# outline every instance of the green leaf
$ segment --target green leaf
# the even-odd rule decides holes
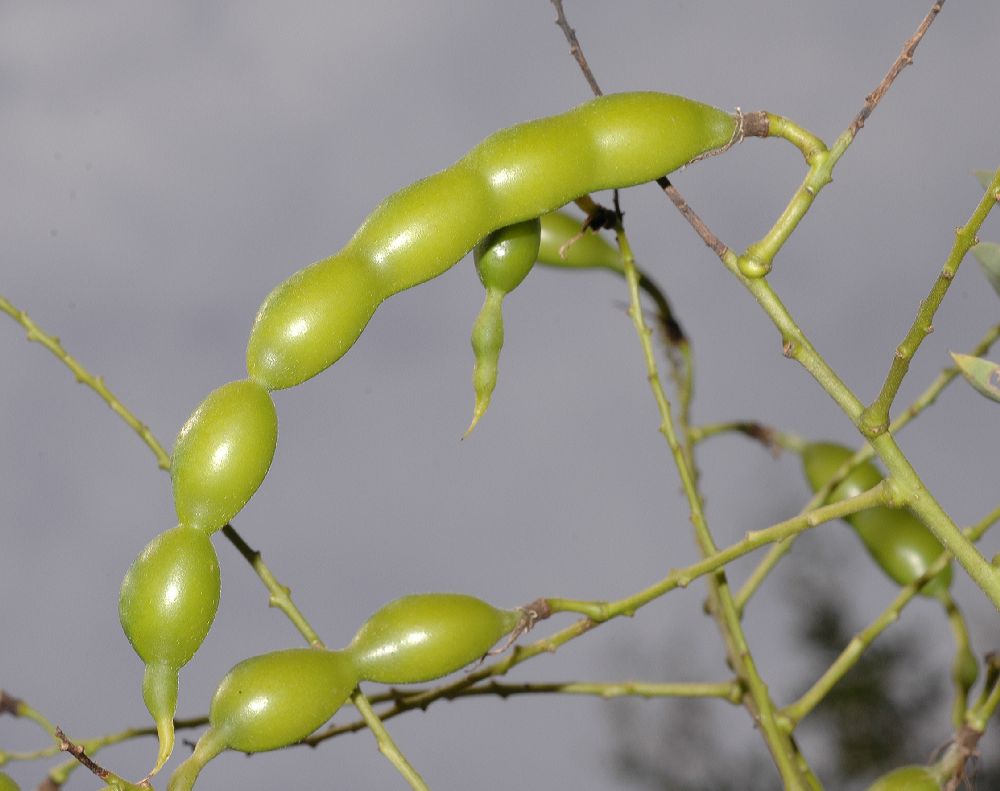
[[[996,292],[1000,295],[1000,244],[989,242],[981,242],[970,249],[979,261],[986,277],[993,287]]]
[[[987,188],[994,175],[993,171],[977,170],[973,173],[979,181],[984,190]]]
[[[963,354],[951,353],[962,374],[972,387],[986,397],[996,401],[1000,401],[1000,365],[985,359]]]

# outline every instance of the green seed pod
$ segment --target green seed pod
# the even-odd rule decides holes
[[[220,574],[216,553],[207,534],[190,526],[180,525],[162,533],[151,541],[129,568],[121,587],[119,605],[120,620],[126,636],[136,652],[146,665],[143,684],[143,699],[156,724],[160,746],[154,774],[165,763],[174,746],[173,718],[176,707],[179,669],[193,657],[209,631],[217,610],[220,594]]]
[[[471,340],[475,359],[473,378],[475,397],[474,416],[465,434],[469,434],[487,409],[496,384],[498,362],[504,339],[502,300],[521,283],[532,267],[537,257],[539,246],[540,223],[536,218],[503,228],[490,234],[474,247],[474,258],[478,274],[486,290],[484,304],[474,324]]]
[[[390,684],[418,683],[433,680],[459,670],[480,659],[505,635],[517,628],[523,617],[518,610],[500,610],[476,598],[461,594],[439,593],[410,595],[389,603],[371,616],[358,632],[346,650],[351,656],[361,680]]]
[[[623,274],[624,268],[620,251],[608,242],[604,236],[599,233],[591,231],[581,232],[582,221],[561,212],[552,212],[540,217],[540,241],[537,262],[552,266],[570,268],[604,268]]]
[[[20,791],[19,785],[8,775],[0,771],[0,791]]]
[[[854,529],[871,556],[889,577],[901,585],[910,584],[921,576],[944,550],[937,539],[909,510],[875,507],[855,514],[846,520]],[[822,487],[853,454],[850,449],[833,443],[820,442],[807,445],[802,454],[806,477],[814,492]],[[834,503],[857,495],[877,485],[884,478],[873,463],[865,462],[853,470],[833,491],[827,502]],[[952,578],[952,568],[950,564],[922,588],[923,595],[938,597],[948,590]]]
[[[518,287],[530,271],[538,256],[540,241],[540,221],[536,217],[495,231],[479,242],[474,249],[474,262],[482,284],[487,290],[494,289],[504,294],[508,294]]]
[[[175,444],[171,468],[175,506],[180,522],[210,533],[220,529],[240,511],[262,482],[270,466],[277,440],[277,415],[268,391],[253,381],[242,380],[228,383],[211,392],[192,414],[181,429]]]
[[[310,648],[298,648],[278,651],[246,659],[233,667],[220,682],[210,704],[208,729],[198,741],[194,753],[175,770],[168,784],[169,791],[189,791],[205,764],[226,749],[250,753],[277,749],[297,743],[315,731],[334,715],[357,685],[358,677],[350,657],[345,652]]]
[[[728,113],[681,97],[647,92],[602,96],[563,114],[514,126],[488,137],[455,164],[384,199],[339,253],[311,266],[282,283],[266,298],[256,317],[247,348],[247,367],[250,377],[268,389],[288,388],[311,378],[339,359],[355,342],[380,303],[393,294],[444,273],[491,231],[545,214],[589,192],[650,182],[706,153],[723,148],[733,140],[737,121]]]
[[[869,787],[868,791],[941,791],[942,786],[931,770],[927,766],[911,765],[898,768],[880,777]]]

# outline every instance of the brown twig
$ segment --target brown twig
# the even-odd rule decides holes
[[[577,38],[575,31],[569,24],[564,12],[562,0],[551,0],[556,10],[557,15],[556,24],[562,31],[570,46],[570,51],[578,64],[593,92],[596,96],[600,96],[604,93],[599,86],[593,73],[590,68]]]
[[[900,54],[874,91],[867,95],[863,107],[849,128],[851,139],[855,137],[896,78],[904,68],[913,62],[913,54],[929,27],[943,7],[945,0],[937,0],[923,20],[915,33],[904,45]]]
[[[67,752],[102,781],[107,781],[110,773],[91,759],[86,753],[83,747],[72,742],[58,726],[55,732],[56,737],[60,740],[60,750]]]
[[[691,207],[666,176],[657,179],[657,183],[681,214],[710,249],[720,258],[724,258],[728,252],[728,247],[709,229],[707,225]]]

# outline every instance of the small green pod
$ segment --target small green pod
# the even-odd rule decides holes
[[[806,477],[812,490],[817,491],[826,484],[846,461],[853,456],[853,451],[843,446],[829,442],[814,442],[807,445],[803,450],[801,456]],[[831,493],[827,500],[827,504],[833,504],[858,495],[878,485],[884,478],[872,462],[865,462],[853,470]]]
[[[146,665],[143,684],[143,699],[156,724],[160,747],[154,774],[165,763],[173,748],[173,718],[176,707],[179,669],[193,657],[211,628],[219,603],[221,583],[217,557],[208,535],[192,527],[180,525],[162,533],[150,542],[131,565],[122,582],[119,601],[119,615],[123,630],[133,648]]]
[[[873,558],[889,577],[901,585],[909,584],[919,578],[944,550],[936,537],[908,510],[884,508],[874,508],[852,515],[850,522]],[[921,590],[924,595],[937,597],[948,591],[952,580],[952,567],[950,563]]]
[[[6,773],[0,772],[0,791],[20,791],[19,785],[8,775]]]
[[[941,791],[942,786],[932,771],[927,766],[913,765],[898,768],[880,777],[869,787],[868,791]]]
[[[935,536],[908,510],[878,506],[852,515],[846,521],[852,526],[871,556],[887,575],[900,585],[910,584],[921,576],[944,550]],[[828,441],[807,444],[802,453],[805,475],[814,492],[822,487],[853,454],[851,449]],[[833,491],[826,502],[833,503],[855,496],[876,486],[884,478],[872,462],[864,462],[853,470]],[[952,579],[952,568],[950,564],[920,590],[923,595],[938,597],[947,591]]]
[[[189,417],[179,432],[172,457],[171,470],[175,508],[180,522],[210,533],[222,528],[245,506],[267,474],[277,442],[277,417],[274,405],[267,390],[252,380],[241,380],[226,384],[212,391]]]
[[[602,268],[621,273],[625,272],[620,251],[601,234],[593,231],[581,232],[582,221],[561,212],[551,212],[540,217],[540,241],[537,262],[552,266],[570,268]]]
[[[430,681],[457,671],[482,658],[503,637],[518,627],[522,619],[521,611],[498,609],[479,599],[464,594],[436,593],[405,596],[382,607],[363,625],[347,648],[361,680],[390,684],[404,684]]]
[[[486,290],[485,300],[474,324],[471,340],[475,360],[472,378],[475,396],[474,414],[465,436],[471,432],[488,408],[497,379],[498,363],[504,340],[502,305],[504,298],[520,284],[534,265],[539,249],[540,224],[538,219],[532,219],[496,230],[478,243],[474,249],[474,261],[481,281]]]
[[[489,234],[474,247],[474,262],[481,282],[486,290],[495,289],[504,294],[508,294],[518,287],[530,271],[538,257],[540,242],[540,221],[537,217],[499,229]]]
[[[492,134],[449,168],[404,188],[381,202],[340,252],[301,271],[274,289],[258,311],[246,350],[248,375],[269,390],[291,387],[311,378],[335,362],[353,345],[380,303],[393,294],[443,274],[490,232],[547,213],[589,192],[652,181],[706,153],[724,148],[735,139],[736,119],[724,111],[681,97],[649,92],[602,96],[560,115],[524,123]]]
[[[278,749],[297,743],[318,729],[336,713],[357,685],[358,675],[350,658],[345,652],[311,648],[296,648],[277,651],[249,658],[231,668],[215,690],[209,709],[209,728],[198,741],[194,753],[175,770],[168,784],[169,791],[189,791],[205,764],[226,749],[252,753]]]

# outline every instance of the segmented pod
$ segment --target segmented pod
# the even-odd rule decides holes
[[[226,384],[212,391],[194,411],[179,432],[172,457],[171,471],[175,506],[180,523],[212,533],[221,528],[241,510],[263,481],[272,460],[277,440],[277,415],[268,391],[253,381],[241,380]]]
[[[853,527],[872,557],[888,576],[901,585],[909,584],[922,576],[944,549],[934,536],[909,510],[875,507],[852,515],[846,521]],[[832,443],[820,442],[807,445],[802,454],[806,476],[814,492],[822,487],[853,454],[851,449]],[[833,503],[855,496],[877,485],[884,478],[872,462],[865,462],[857,467],[835,488],[827,502]],[[952,578],[952,569],[950,564],[922,588],[923,595],[938,597],[946,593]]]
[[[941,791],[942,785],[929,767],[918,765],[911,765],[897,768],[879,778],[869,787],[868,791]]]
[[[377,207],[340,252],[297,273],[273,290],[259,309],[247,348],[247,370],[252,378],[268,389],[288,388],[311,378],[339,359],[355,342],[380,303],[391,295],[444,273],[491,231],[545,214],[591,191],[635,185],[661,177],[701,155],[724,147],[733,140],[737,120],[726,112],[682,97],[646,92],[605,95],[562,114],[514,126],[491,135],[452,166],[390,196]]]
[[[450,593],[407,595],[382,607],[363,625],[347,648],[361,680],[390,684],[418,683],[433,680],[457,671],[482,658],[501,638],[514,630],[521,623],[522,613],[516,610],[500,610],[473,596]]]
[[[520,284],[531,269],[538,255],[540,228],[539,219],[532,219],[494,231],[474,247],[474,261],[481,281],[486,291],[485,301],[474,323],[471,340],[475,360],[472,379],[475,395],[473,418],[465,434],[469,434],[487,410],[496,383],[499,357],[504,341],[502,306],[504,298]]]
[[[249,658],[237,664],[224,676],[212,698],[209,711],[209,728],[198,741],[194,751],[174,772],[168,784],[169,791],[188,791],[206,763],[226,749],[250,753],[279,749],[300,741],[311,734],[333,716],[357,685],[358,677],[353,662],[345,652],[311,648],[297,648],[277,651]]]
[[[120,621],[126,636],[136,652],[146,665],[143,684],[143,699],[156,724],[160,746],[154,773],[162,767],[172,751],[174,739],[173,718],[176,707],[179,669],[192,658],[211,628],[220,599],[220,574],[216,553],[207,534],[191,526],[180,525],[162,533],[150,542],[131,565],[121,585],[119,604]]]

